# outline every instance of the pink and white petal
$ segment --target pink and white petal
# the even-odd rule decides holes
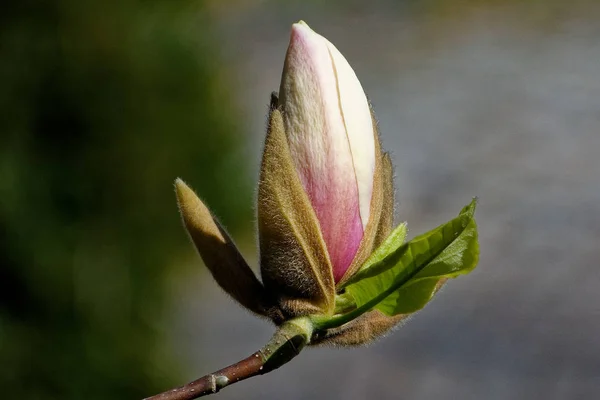
[[[334,271],[334,277],[336,281],[342,277],[355,255],[363,235],[363,224],[361,219],[359,195],[352,153],[339,103],[336,75],[326,41],[303,24],[294,24],[280,89],[280,103],[283,107],[285,127],[293,159],[303,185],[310,199],[318,219]]]

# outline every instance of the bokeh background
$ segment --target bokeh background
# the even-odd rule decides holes
[[[262,347],[274,329],[240,308],[215,286],[181,228],[171,184],[178,175],[190,183],[223,221],[254,266],[256,258],[253,203],[269,95],[278,85],[291,23],[302,18],[336,45],[355,69],[377,112],[385,148],[393,153],[398,198],[397,221],[408,220],[411,237],[448,220],[475,195],[481,197],[477,215],[480,231],[481,259],[478,270],[447,285],[434,301],[394,334],[368,347],[352,350],[310,349],[284,368],[230,387],[217,396],[222,399],[533,399],[590,399],[600,395],[600,124],[600,3],[594,0],[366,1],[142,1],[58,0],[42,2],[9,0],[3,3],[0,18],[0,388],[2,399],[136,399],[179,385],[231,363]]]

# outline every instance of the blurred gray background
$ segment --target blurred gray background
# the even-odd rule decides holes
[[[377,113],[385,149],[391,151],[396,168],[397,221],[408,220],[411,235],[419,234],[449,219],[476,194],[480,199],[477,217],[480,230],[481,260],[475,272],[452,282],[426,308],[390,336],[366,348],[353,350],[311,349],[280,370],[223,390],[220,399],[397,399],[579,399],[600,397],[600,54],[600,4],[596,2],[490,1],[475,2],[409,1],[330,2],[328,6],[298,2],[246,1],[233,8],[223,5],[216,8],[223,63],[244,114],[250,164],[257,177],[269,91],[277,90],[291,23],[302,18],[337,46],[354,68]],[[185,294],[180,300],[176,334],[180,355],[190,363],[183,380],[191,379],[234,361],[258,348],[269,338],[272,328],[240,309],[209,280],[191,276],[184,279]],[[247,257],[256,259],[251,247]]]
[[[283,368],[224,389],[218,399],[590,399],[600,397],[600,107],[600,2],[593,0],[407,0],[403,1],[145,0],[52,0],[44,2],[8,0],[0,12],[0,398],[34,400],[137,399],[180,385],[246,357],[270,339],[274,327],[244,311],[215,285],[181,227],[171,186],[178,175],[191,184],[226,225],[254,268],[257,260],[253,207],[270,91],[277,90],[292,23],[302,19],[337,46],[355,70],[377,113],[384,147],[394,155],[397,195],[397,222],[408,220],[411,238],[450,219],[474,196],[479,196],[480,264],[474,272],[449,283],[426,308],[394,333],[370,346],[357,349],[308,349]]]

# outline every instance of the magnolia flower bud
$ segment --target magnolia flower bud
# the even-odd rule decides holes
[[[208,209],[183,181],[176,180],[177,194],[185,226],[204,261],[219,285],[236,300],[255,313],[270,318],[277,324],[292,318],[310,315],[333,315],[336,292],[357,271],[372,252],[391,233],[393,222],[394,194],[391,162],[388,154],[382,152],[376,125],[368,101],[354,72],[346,60],[330,42],[310,29],[304,22],[293,25],[280,86],[280,97],[273,93],[258,188],[258,221],[262,283],[258,281],[225,231],[212,216]],[[388,317],[377,311],[372,311],[336,329],[317,333],[313,339],[314,344],[358,345],[364,343],[386,332],[405,316]]]
[[[393,192],[384,199],[383,180],[391,181],[391,165],[384,163],[377,132],[365,94],[354,72],[346,60],[331,43],[301,22],[293,25],[280,86],[280,98],[273,97],[259,186],[259,201],[258,206],[262,277],[266,287],[276,293],[279,306],[289,316],[302,315],[310,312],[331,313],[337,286],[353,274],[373,249],[391,229],[393,209]]]

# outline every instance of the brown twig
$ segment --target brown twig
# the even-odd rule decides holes
[[[225,386],[263,373],[265,361],[259,351],[245,359],[213,373],[200,378],[183,386],[168,391],[145,399],[143,400],[190,400],[210,394],[216,393]]]
[[[309,341],[312,335],[312,323],[307,319],[297,319],[286,322],[280,326],[266,346],[245,359],[213,373],[204,376],[183,386],[147,398],[143,400],[190,400],[217,392],[229,385],[257,375],[265,374],[283,365],[299,354],[302,349]]]

